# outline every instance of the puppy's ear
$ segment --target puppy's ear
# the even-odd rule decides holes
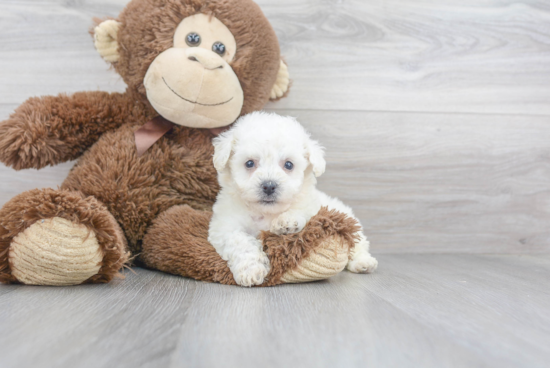
[[[213,143],[215,150],[213,158],[214,168],[219,172],[224,170],[228,162],[231,155],[232,150],[234,141],[233,135],[231,131],[226,131],[217,137],[213,139]]]
[[[326,162],[324,158],[324,150],[322,146],[316,141],[309,139],[306,143],[306,156],[312,166],[313,174],[314,172],[315,177],[319,177],[325,172]]]

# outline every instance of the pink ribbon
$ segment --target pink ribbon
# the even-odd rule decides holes
[[[142,156],[150,147],[174,127],[176,125],[160,116],[159,116],[144,124],[144,125],[135,131],[135,140],[138,157]]]

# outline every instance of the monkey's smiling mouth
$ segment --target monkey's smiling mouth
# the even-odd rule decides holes
[[[200,105],[205,106],[217,106],[225,104],[229,102],[234,98],[232,97],[228,100],[224,102],[212,104],[208,104],[200,103],[199,102],[190,100],[185,98],[180,95],[170,87],[164,78],[163,76],[162,79],[165,84],[175,95],[184,100],[191,103]]]

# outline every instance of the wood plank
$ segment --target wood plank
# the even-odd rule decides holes
[[[430,360],[439,362],[440,367],[450,366],[451,361],[457,366],[471,366],[475,362],[483,361],[481,354],[472,353],[452,341],[437,329],[427,328],[374,294],[349,290],[339,276],[335,280],[314,284],[284,286],[276,289],[235,291],[218,285],[207,285],[197,291],[195,303],[189,310],[188,323],[184,324],[178,346],[170,367],[213,367],[222,365],[228,367],[380,367],[413,365],[431,367]],[[427,352],[426,347],[441,346],[431,354]],[[372,277],[364,276],[358,283],[369,282]]]
[[[451,1],[443,3],[430,1],[380,0],[371,1],[259,0],[260,5],[276,30],[294,82],[291,96],[269,107],[280,109],[291,108],[384,111],[407,111],[550,114],[550,26],[550,6],[543,0]],[[127,1],[1,0],[0,5],[0,31],[4,36],[0,40],[0,103],[20,103],[30,96],[89,90],[123,91],[125,87],[120,79],[96,54],[87,31],[93,17],[117,16]]]
[[[498,252],[514,253],[529,252],[548,252],[550,248],[550,201],[550,167],[548,163],[550,134],[548,117],[456,114],[370,113],[363,112],[279,110],[279,112],[297,117],[326,148],[327,172],[318,180],[320,189],[343,200],[352,206],[366,230],[375,252],[458,252],[475,253]]]
[[[190,305],[197,282],[161,273],[137,269],[133,273],[128,271],[126,280],[118,280],[106,285],[88,285],[73,287],[62,287],[0,286],[0,291],[9,290],[9,294],[3,294],[0,300],[0,351],[2,367],[138,367],[167,367],[170,360],[170,352],[175,349],[182,322],[186,317],[186,310]]]
[[[512,256],[386,255],[380,257],[380,268],[374,275],[356,275],[345,272],[328,281],[313,284],[291,285],[261,290],[234,290],[218,285],[207,285],[197,290],[194,303],[189,310],[171,367],[183,366],[206,367],[214,366],[265,367],[297,366],[304,367],[389,367],[459,367],[464,366],[487,367],[545,367],[550,353],[550,319],[545,312],[550,305],[550,290],[546,282],[541,284],[541,278],[550,271],[550,259]],[[523,290],[526,281],[537,285],[541,290]],[[502,269],[513,265],[514,275],[502,274]],[[518,273],[525,279],[516,284]]]
[[[252,289],[204,283],[137,268],[124,279],[110,284],[61,287],[0,286],[0,352],[3,367],[155,367],[276,367],[289,366],[312,367],[404,367],[546,367],[550,356],[550,288],[547,282],[550,266],[550,256],[490,255],[380,255],[380,269],[372,275],[358,275],[345,272],[325,282]]]
[[[548,114],[550,93],[550,5],[545,1],[482,0],[452,1],[364,0],[330,1],[260,0],[259,2],[278,33],[294,84],[290,98],[282,100],[269,108],[345,109],[377,111],[411,111]]]
[[[127,88],[121,79],[97,53],[94,48],[92,39],[87,30],[93,25],[92,17],[116,16],[128,1],[111,1],[97,0],[93,1],[37,0],[11,1],[1,0],[0,5],[0,67],[0,104],[20,104],[30,96],[51,95],[88,90],[123,91]]]
[[[398,268],[401,274],[389,282],[362,284],[368,289],[417,320],[432,327],[448,331],[458,343],[483,353],[485,358],[491,361],[496,361],[502,358],[510,364],[521,366],[542,366],[547,353],[550,340],[550,316],[543,311],[548,308],[550,300],[550,289],[545,281],[550,271],[550,264],[548,256],[538,258],[534,256],[485,256],[457,255],[453,256],[433,255],[414,257],[401,255],[391,258],[390,272],[395,275]],[[472,345],[472,336],[480,340]],[[392,293],[385,292],[391,285]],[[521,330],[514,329],[519,325],[523,326]]]

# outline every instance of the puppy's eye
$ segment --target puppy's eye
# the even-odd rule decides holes
[[[226,49],[224,44],[220,42],[215,42],[212,47],[212,49],[213,51],[221,56],[223,56],[225,53]]]
[[[248,168],[253,168],[255,165],[253,160],[250,160],[246,162],[245,165]]]
[[[292,170],[294,166],[292,162],[288,161],[287,161],[284,166],[285,169],[290,171],[291,170]]]
[[[186,41],[187,45],[192,46],[190,47],[199,46],[201,42],[201,36],[194,32],[190,32],[186,37]]]

